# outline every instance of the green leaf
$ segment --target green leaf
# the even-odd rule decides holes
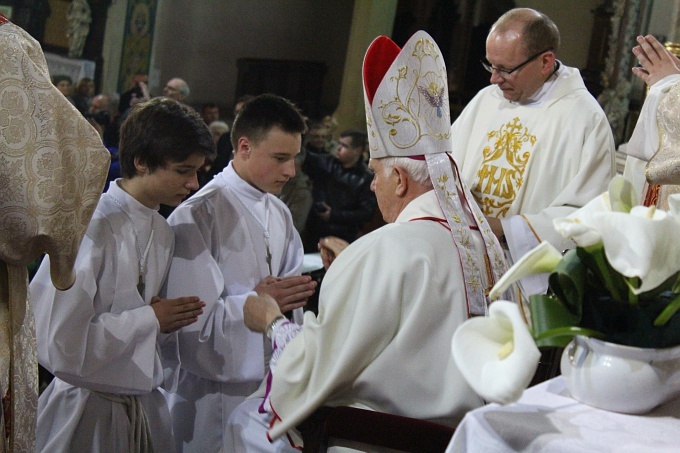
[[[614,300],[621,302],[627,302],[629,287],[625,278],[611,267],[606,257],[603,244],[599,243],[585,248],[577,247],[576,252],[583,263],[595,277],[600,285],[604,287]]]
[[[579,325],[580,319],[580,314],[575,314],[571,312],[569,308],[556,297],[552,295],[532,295],[530,298],[530,307],[532,326],[532,334],[538,346],[562,346],[563,339],[558,339],[553,336],[545,336],[547,332],[561,328],[571,328]]]
[[[565,347],[571,340],[574,336],[579,335],[603,339],[605,335],[595,330],[574,326],[569,326],[549,330],[541,333],[539,337],[534,339],[538,347],[546,347],[550,346],[555,347]]]
[[[588,274],[588,270],[579,257],[575,249],[566,252],[559,264],[555,268],[549,277],[549,287],[561,302],[565,304],[573,314],[580,316],[582,304],[586,288],[586,283]]]

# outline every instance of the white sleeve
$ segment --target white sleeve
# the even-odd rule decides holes
[[[577,168],[563,187],[552,200],[547,203],[546,208],[534,213],[523,213],[523,218],[537,237],[539,242],[545,240],[549,242],[559,250],[565,250],[574,246],[573,241],[563,238],[555,229],[553,223],[555,219],[567,216],[607,190],[608,185],[615,174],[615,147],[610,126],[604,114],[591,118],[576,119],[574,128],[583,127],[581,136],[572,137],[573,148],[550,150],[559,157],[552,164],[558,166],[562,165],[560,159],[567,159],[577,163]],[[509,245],[514,239],[513,234],[505,234]]]
[[[31,284],[31,304],[35,314],[39,362],[56,376],[72,385],[105,392],[138,394],[151,392],[158,384],[158,377],[155,373],[157,362],[157,339],[160,327],[153,309],[143,302],[134,285],[127,285],[119,274],[115,241],[110,234],[106,236],[95,234],[96,244],[92,238],[92,227],[82,242],[76,261],[76,283],[67,291],[59,291],[52,285],[49,273],[49,257],[45,258]]]
[[[657,115],[658,107],[661,101],[672,87],[680,81],[680,75],[674,74],[668,76],[652,85],[646,97],[639,115],[635,128],[627,145],[625,148],[626,154],[648,162],[659,147],[659,140],[657,120]]]
[[[276,368],[279,360],[288,343],[296,337],[300,332],[301,328],[298,324],[285,320],[274,324],[272,332],[272,341],[273,353],[269,364],[270,368],[269,375],[267,378],[267,384],[263,402],[261,406],[268,413],[273,414],[274,412],[271,406],[270,399],[271,383],[276,372]]]

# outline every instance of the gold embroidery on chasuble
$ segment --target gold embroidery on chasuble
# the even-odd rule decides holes
[[[530,149],[536,143],[536,136],[529,133],[528,128],[523,126],[519,118],[515,117],[512,121],[508,122],[499,129],[488,133],[487,140],[494,142],[482,150],[483,159],[482,164],[477,173],[477,180],[472,192],[482,209],[485,215],[498,218],[504,217],[515,200],[524,180],[524,174],[531,154]]]

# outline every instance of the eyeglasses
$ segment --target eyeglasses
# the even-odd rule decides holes
[[[499,76],[503,77],[507,77],[520,69],[546,52],[552,51],[552,48],[548,48],[528,58],[528,59],[512,69],[505,69],[493,67],[488,61],[482,60],[481,59],[481,63],[485,70],[490,73],[497,72]]]

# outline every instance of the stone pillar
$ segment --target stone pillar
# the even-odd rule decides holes
[[[340,94],[340,101],[338,107],[333,115],[338,123],[337,131],[340,132],[347,129],[355,129],[366,131],[362,78],[362,66],[365,53],[371,42],[379,35],[391,36],[397,7],[397,0],[356,0],[355,2],[351,28]]]
[[[673,42],[680,42],[680,0],[673,0],[673,12],[671,16],[673,18],[671,24],[671,28],[668,34],[668,41]]]

